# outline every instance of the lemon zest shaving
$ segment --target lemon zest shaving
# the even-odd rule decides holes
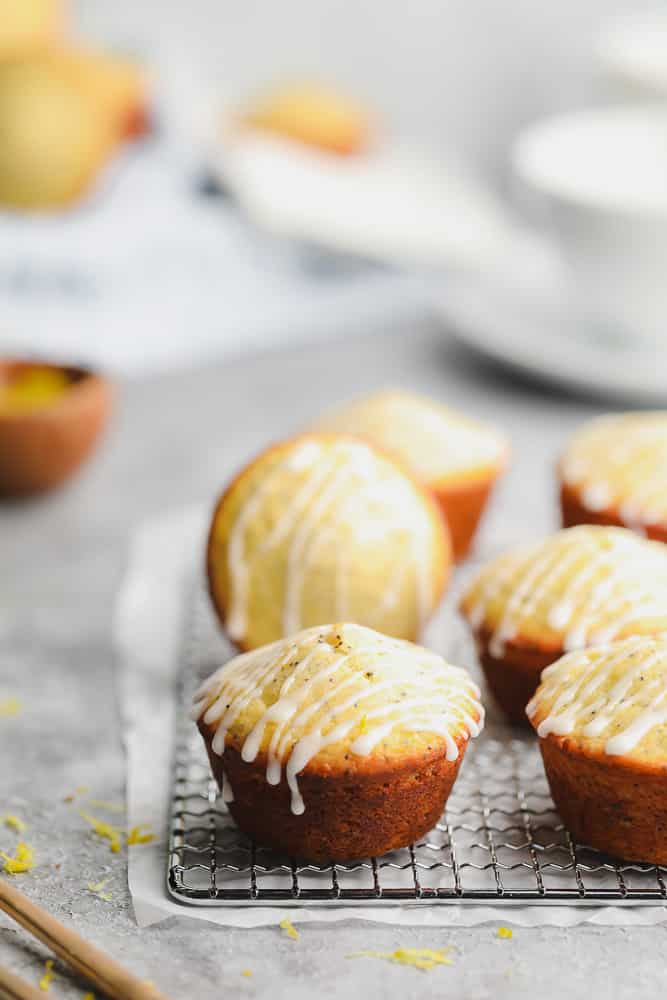
[[[22,702],[17,698],[12,696],[0,700],[0,716],[9,717],[13,717],[19,715],[23,707]]]
[[[85,795],[89,791],[88,786],[81,785],[76,787],[74,791],[66,796],[63,801],[66,803],[70,803],[74,801],[78,796]]]
[[[282,921],[280,921],[279,927],[284,930],[289,938],[293,940],[297,940],[300,936],[299,933],[292,923],[289,917],[285,917]]]
[[[45,971],[39,982],[39,989],[44,992],[49,991],[50,985],[55,976],[55,972],[53,970],[54,961],[50,959],[45,962]]]
[[[512,929],[504,926],[500,926],[497,931],[497,937],[503,939],[511,939],[513,935]]]
[[[253,974],[251,969],[245,969],[241,971],[241,975],[245,977],[252,977]]]
[[[35,865],[34,850],[24,842],[19,842],[16,847],[15,855],[12,857],[4,852],[0,852],[0,857],[4,858],[4,872],[13,875],[26,872],[32,869]]]
[[[138,826],[132,827],[127,836],[127,845],[143,844],[152,842],[155,838],[155,835],[147,829],[147,824],[141,824]],[[146,832],[141,831],[146,828]]]
[[[92,992],[88,992],[86,993],[85,993],[82,999],[83,1000],[95,1000],[95,996]]]
[[[119,853],[121,849],[121,831],[110,823],[98,819],[82,810],[79,811],[82,818],[90,824],[95,834],[103,839],[108,839],[110,844],[110,849],[112,853]]]
[[[119,813],[123,813],[125,808],[123,804],[100,799],[90,798],[88,801],[90,805],[96,808],[100,808],[110,812]]]
[[[368,722],[367,715],[363,714],[360,720],[358,727],[358,731],[360,734],[365,732],[368,726]]]
[[[88,882],[87,885],[88,890],[99,898],[105,901],[110,901],[112,898],[112,894],[108,892],[103,891],[105,887],[112,879],[109,877],[96,883],[92,882]]]
[[[15,815],[9,814],[4,816],[3,821],[5,826],[17,833],[21,833],[28,829],[28,824]]]
[[[424,970],[430,970],[439,965],[452,965],[451,948],[447,947],[443,949],[415,948],[399,948],[391,952],[385,952],[368,950],[352,953],[347,958],[364,957],[379,958],[397,964],[415,967]]]

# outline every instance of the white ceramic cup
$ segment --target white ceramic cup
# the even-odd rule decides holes
[[[512,166],[518,195],[531,220],[547,231],[561,249],[573,296],[590,320],[618,334],[667,346],[667,110],[657,105],[631,105],[593,109],[567,114],[532,125],[518,137],[512,151]]]

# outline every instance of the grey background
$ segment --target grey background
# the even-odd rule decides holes
[[[601,407],[514,381],[472,360],[424,315],[409,321],[308,350],[297,350],[121,385],[115,421],[102,450],[77,481],[59,494],[29,504],[0,506],[0,697],[15,695],[25,703],[21,716],[0,719],[0,812],[13,811],[31,822],[27,837],[36,849],[38,866],[15,883],[56,915],[178,1000],[212,1000],[219,997],[346,997],[360,992],[369,997],[551,998],[657,996],[664,988],[665,927],[626,929],[596,928],[516,930],[510,942],[496,938],[497,924],[468,929],[409,930],[355,923],[305,927],[295,943],[277,929],[233,930],[177,919],[139,932],[134,922],[126,891],[125,858],[93,838],[74,805],[62,800],[82,783],[99,799],[123,801],[124,763],[115,697],[110,625],[113,600],[123,570],[129,531],[141,518],[193,500],[211,501],[234,468],[270,439],[291,431],[334,400],[381,385],[396,384],[425,391],[502,425],[513,438],[515,459],[485,526],[489,543],[501,523],[505,539],[554,527],[553,459],[570,429]],[[401,945],[437,948],[454,945],[455,964],[426,973],[370,959],[346,959],[350,952],[363,948],[389,950]],[[0,917],[0,961],[37,982],[47,954],[7,920]],[[51,993],[59,998],[80,997],[83,992],[60,968]],[[86,892],[86,883],[110,876],[111,902],[105,902]],[[0,849],[10,848],[17,838],[0,825]],[[239,973],[247,967],[255,973],[248,980]]]
[[[602,90],[593,54],[599,25],[615,14],[654,6],[649,0],[563,0],[559,4],[522,0],[302,0],[226,2],[219,0],[128,0],[75,0],[73,7],[76,24],[91,37],[142,50],[154,63],[159,75],[157,85],[171,113],[180,119],[200,120],[224,102],[234,102],[278,79],[315,79],[333,83],[368,102],[390,129],[440,148],[461,150],[482,167],[496,171],[503,163],[508,142],[522,124],[545,113],[581,105],[598,98]]]

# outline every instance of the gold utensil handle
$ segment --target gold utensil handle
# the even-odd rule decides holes
[[[0,966],[0,1000],[42,1000],[43,993],[16,974],[7,968]]]
[[[21,925],[30,933],[41,941],[73,969],[88,980],[100,991],[114,1000],[169,1000],[154,985],[133,975],[100,950],[86,941],[74,931],[66,927],[8,883],[7,879],[0,879],[0,908]],[[30,1000],[39,994],[28,993],[24,995]],[[24,994],[19,993],[17,997],[23,998]]]

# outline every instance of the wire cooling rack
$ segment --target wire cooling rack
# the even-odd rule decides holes
[[[168,869],[168,889],[176,900],[195,905],[309,905],[367,906],[399,902],[417,904],[512,903],[588,905],[647,903],[667,905],[667,869],[653,865],[622,863],[575,842],[559,820],[550,796],[535,739],[490,720],[482,736],[470,744],[457,782],[441,820],[425,838],[402,850],[348,864],[312,865],[281,855],[253,843],[237,829],[223,803],[211,775],[202,740],[187,714],[195,686],[232,653],[218,634],[202,593],[197,593],[191,604],[185,635],[176,738]],[[474,656],[461,629],[457,634],[450,615],[447,625],[447,653],[453,661],[470,666]]]

